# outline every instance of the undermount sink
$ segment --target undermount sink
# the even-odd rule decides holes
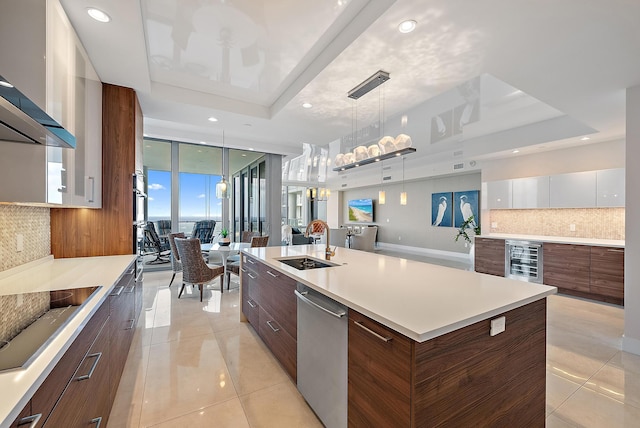
[[[299,270],[306,270],[338,266],[337,264],[331,263],[327,261],[323,261],[316,259],[308,257],[298,257],[294,258],[285,258],[275,259],[282,263],[286,264]]]

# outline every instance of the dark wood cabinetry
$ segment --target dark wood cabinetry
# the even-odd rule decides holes
[[[490,320],[485,320],[424,342],[416,342],[384,326],[353,310],[349,311],[349,341],[348,380],[349,396],[348,419],[350,427],[377,426],[421,427],[426,426],[514,426],[545,427],[546,298],[538,301],[493,317],[506,316],[506,331],[495,336],[490,335]]]
[[[624,301],[624,248],[604,247],[597,247],[595,246],[591,248],[590,292],[602,296],[605,301],[622,305]]]
[[[505,240],[501,239],[497,239],[474,237],[475,241],[474,268],[476,272],[505,277]]]
[[[348,353],[348,418],[349,426],[398,426],[407,427],[411,426],[411,376],[412,344],[411,340],[355,311],[349,310]]]
[[[244,315],[294,381],[297,377],[297,304],[294,292],[297,283],[289,277],[267,266],[261,262],[249,256],[243,254],[241,273],[243,294],[242,307]]]
[[[555,286],[560,289],[569,290],[586,293],[590,292],[590,258],[591,250],[590,246],[580,245],[548,243],[544,243],[543,248],[543,283],[549,285]]]

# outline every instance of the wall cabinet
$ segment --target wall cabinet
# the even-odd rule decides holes
[[[512,208],[517,209],[523,209],[546,208],[550,207],[549,180],[548,176],[539,177],[521,178],[512,180]]]
[[[475,245],[474,252],[474,268],[476,272],[489,274],[504,277],[505,273],[505,240],[488,238],[475,237],[474,240]]]
[[[503,180],[499,181],[487,182],[487,209],[505,209],[512,208],[512,180]]]
[[[625,168],[620,168],[616,169],[601,170],[597,171],[596,186],[597,184],[597,207],[625,207]]]
[[[596,207],[596,171],[589,171],[549,176],[550,207],[555,208],[575,208]]]
[[[58,0],[46,1],[27,0],[14,6],[0,18],[0,37],[3,55],[0,64],[3,75],[40,107],[76,137],[77,149],[65,149],[53,147],[31,147],[25,144],[3,144],[0,158],[4,159],[0,164],[0,179],[15,189],[0,190],[0,200],[4,202],[44,203],[66,206],[101,208],[102,108],[102,85],[84,49]],[[29,37],[14,37],[24,32],[24,28],[29,28]],[[26,163],[21,163],[20,158],[29,155],[31,159]],[[25,146],[21,148],[7,148],[12,145]]]

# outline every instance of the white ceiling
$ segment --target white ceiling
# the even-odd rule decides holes
[[[354,104],[345,93],[379,69],[389,72],[392,78],[384,86],[385,115],[394,116],[432,100],[475,76],[488,75],[522,93],[512,91],[496,102],[483,121],[465,131],[463,138],[476,138],[533,123],[548,124],[546,139],[564,145],[581,143],[563,130],[554,137],[552,118],[575,121],[576,137],[592,127],[591,143],[625,137],[625,88],[640,84],[640,0],[484,0],[315,0],[92,0],[90,4],[101,8],[113,18],[107,25],[93,21],[86,13],[87,0],[61,0],[102,81],[136,89],[145,117],[145,133],[153,137],[195,142],[220,143],[223,128],[227,146],[284,154],[300,154],[302,141],[323,146],[351,132]],[[359,105],[358,119],[361,124],[379,113],[376,101]],[[416,19],[419,27],[410,34],[400,34],[396,28],[403,19]],[[504,147],[491,148],[489,141],[484,152],[504,152]],[[303,101],[313,103],[312,109],[302,109]],[[218,123],[207,122],[209,115],[219,118]]]

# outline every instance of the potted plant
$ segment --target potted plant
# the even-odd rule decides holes
[[[464,221],[458,230],[458,232],[455,238],[456,243],[460,237],[463,237],[465,241],[465,247],[468,244],[473,244],[471,239],[467,232],[467,229],[473,229],[475,235],[480,235],[480,225],[474,222],[474,216],[472,215]]]
[[[219,241],[219,245],[224,245],[222,246],[229,245],[230,245],[230,239],[228,236],[228,231],[226,228],[222,228],[220,233],[221,237]]]

